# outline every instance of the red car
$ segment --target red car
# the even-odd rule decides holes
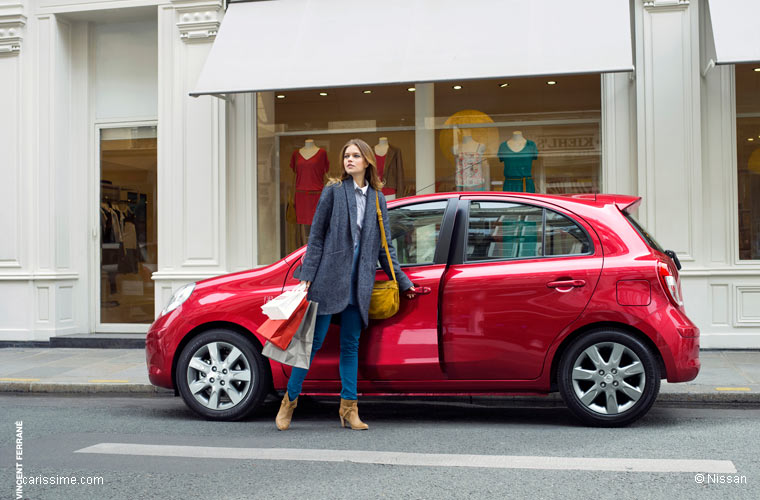
[[[662,377],[673,383],[693,380],[699,372],[699,330],[684,313],[676,254],[662,249],[629,213],[642,201],[636,197],[616,195],[555,196],[511,193],[459,193],[414,196],[388,202],[392,236],[401,266],[422,293],[413,299],[402,298],[400,311],[390,319],[373,321],[360,337],[359,392],[363,395],[544,395],[558,390],[571,411],[587,425],[624,426],[645,415],[657,397]],[[268,393],[285,390],[290,368],[261,356],[263,340],[254,332],[265,319],[259,306],[298,283],[293,275],[305,251],[305,246],[270,266],[197,282],[179,289],[147,333],[146,350],[150,382],[176,391],[191,409],[208,419],[238,420],[259,406]],[[303,385],[304,395],[337,395],[340,390],[338,367],[339,341],[338,326],[334,324]],[[377,279],[387,279],[379,267]]]

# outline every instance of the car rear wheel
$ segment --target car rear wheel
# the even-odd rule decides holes
[[[605,329],[591,332],[575,340],[564,353],[559,366],[558,379],[561,396],[571,411],[586,425],[606,427],[625,426],[637,420],[647,413],[656,399],[660,388],[659,366],[656,358],[649,348],[636,338],[626,332]]]
[[[244,335],[234,331],[222,329],[214,329],[205,332],[192,339],[183,349],[178,360],[175,373],[178,390],[184,401],[191,410],[208,419],[228,421],[242,418],[260,406],[266,396],[269,385],[270,376],[261,354]]]

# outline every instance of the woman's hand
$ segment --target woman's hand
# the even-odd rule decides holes
[[[300,284],[305,285],[306,289],[308,290],[310,286],[311,282],[309,281],[301,281]]]
[[[417,292],[414,286],[412,286],[412,287],[404,291],[405,294],[408,299],[414,299],[417,294]]]

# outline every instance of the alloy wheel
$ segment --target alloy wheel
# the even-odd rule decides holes
[[[631,348],[616,342],[598,342],[584,349],[575,359],[571,376],[573,389],[578,401],[591,411],[603,415],[618,415],[627,411],[634,407],[644,394],[646,386],[645,368],[640,358]]]
[[[250,361],[242,351],[230,343],[222,341],[211,341],[200,346],[192,355],[187,367],[187,386],[194,399],[201,405],[210,410],[227,410],[236,406],[243,400],[255,382],[255,376]]]

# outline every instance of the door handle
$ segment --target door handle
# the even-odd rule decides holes
[[[417,294],[419,295],[423,295],[430,294],[431,292],[431,288],[422,286],[420,287],[414,287]]]
[[[552,288],[559,288],[578,287],[582,287],[586,285],[585,280],[563,280],[559,281],[555,281],[547,283],[547,287]]]

